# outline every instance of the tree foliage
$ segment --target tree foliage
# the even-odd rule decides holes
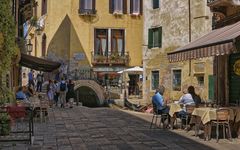
[[[0,0],[0,80],[10,69],[11,64],[14,57],[18,53],[16,53],[18,49],[15,42],[15,28],[14,17],[12,16],[11,7],[11,1],[9,0]],[[11,93],[7,87],[0,81],[0,103],[4,103],[4,102],[8,101],[11,96]]]
[[[0,31],[1,35],[0,40],[1,41],[0,46],[0,73],[1,75],[10,69],[10,67],[12,60],[13,56],[17,55],[16,54],[17,48],[15,41],[15,25],[13,16],[12,16],[10,0],[0,0]]]

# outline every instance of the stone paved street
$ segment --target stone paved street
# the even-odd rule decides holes
[[[35,126],[35,131],[34,144],[30,146],[23,144],[15,143],[17,144],[3,144],[0,149],[14,149],[18,150],[25,149],[37,150],[44,149],[55,150],[53,149],[64,150],[81,150],[88,149],[93,150],[97,149],[106,150],[115,150],[119,149],[126,150],[136,149],[140,150],[157,149],[174,149],[179,150],[192,149],[196,150],[219,149],[239,149],[240,147],[237,140],[231,143],[226,140],[220,140],[220,144],[217,144],[215,140],[208,142],[202,140],[197,137],[193,137],[185,132],[177,130],[173,132],[168,130],[160,129],[149,129],[149,124],[148,120],[151,119],[151,115],[126,111],[122,111],[108,108],[97,108],[75,107],[73,109],[65,108],[67,109],[55,108],[50,110],[49,119],[46,123],[40,123],[38,120]]]

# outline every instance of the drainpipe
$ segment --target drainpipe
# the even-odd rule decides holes
[[[191,41],[191,0],[188,0],[188,13],[189,17],[188,15],[189,25],[189,44]],[[189,59],[189,76],[191,76],[191,59]]]

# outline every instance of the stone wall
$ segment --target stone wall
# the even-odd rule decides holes
[[[144,69],[143,96],[145,101],[149,103],[154,92],[151,88],[151,71],[155,70],[159,70],[160,74],[160,84],[166,86],[165,99],[178,99],[182,95],[182,91],[172,91],[172,69],[182,69],[182,82],[181,86],[184,88],[190,85],[194,85],[196,88],[196,92],[204,99],[208,99],[208,75],[212,73],[212,58],[207,58],[191,62],[191,68],[189,71],[189,63],[188,61],[176,63],[169,63],[167,56],[167,52],[173,51],[177,48],[185,45],[189,43],[189,17],[188,0],[177,0],[179,1],[167,0],[161,1],[160,8],[152,10],[152,1],[148,0],[144,2],[144,32],[143,39],[144,43],[143,50],[143,63]],[[211,14],[209,9],[206,5],[206,0],[191,0],[191,30],[192,40],[193,40],[207,33],[211,30],[211,20],[200,16],[208,16],[211,18]],[[162,48],[155,48],[149,49],[147,48],[148,40],[148,28],[159,27],[160,25],[162,28]],[[205,67],[204,74],[204,85],[200,87],[197,83],[196,75],[193,71],[193,66],[198,62],[203,63]]]

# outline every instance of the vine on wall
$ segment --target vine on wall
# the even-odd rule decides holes
[[[16,56],[18,48],[15,42],[15,28],[14,17],[12,16],[11,7],[11,1],[7,0],[0,0],[0,59],[0,80],[2,80],[2,78],[10,69],[13,57]],[[10,95],[10,94],[5,85],[0,82],[0,103],[2,103],[8,99]]]

